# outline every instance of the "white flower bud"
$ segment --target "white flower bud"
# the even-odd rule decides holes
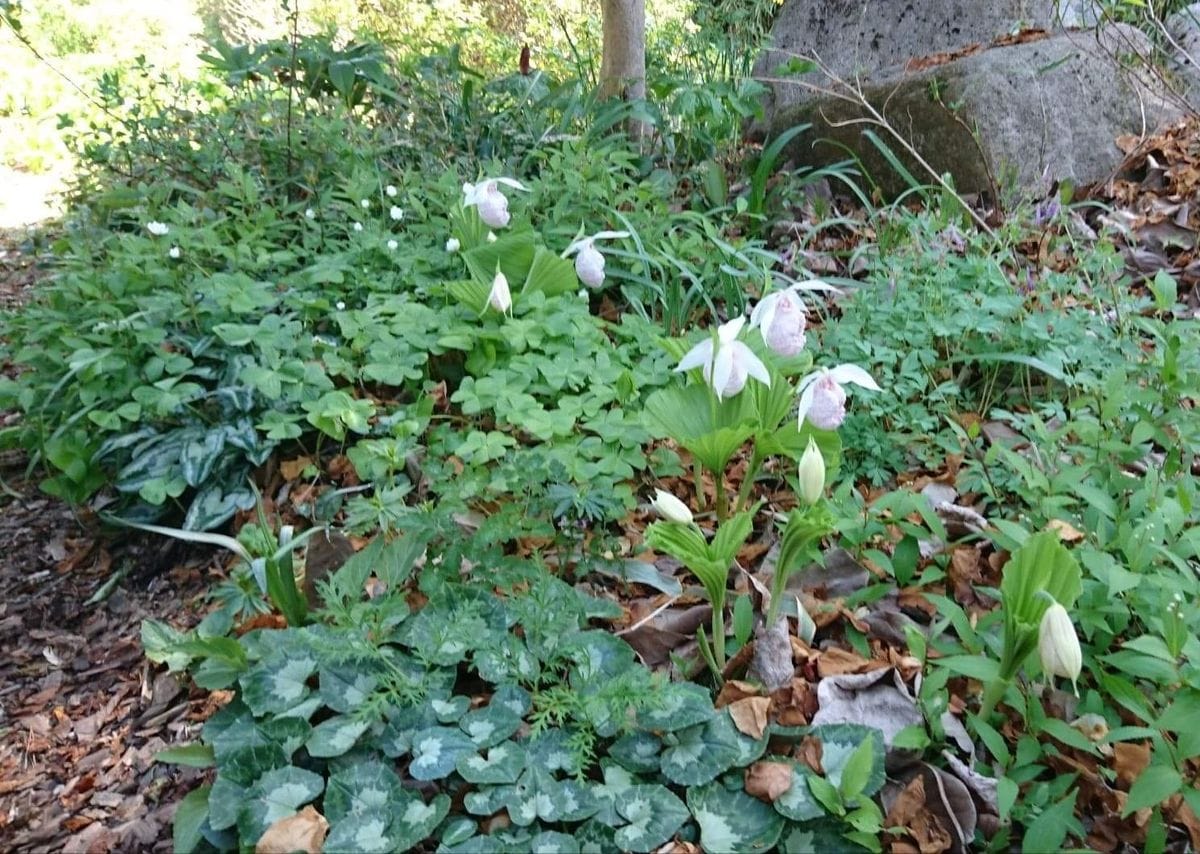
[[[1050,677],[1056,676],[1070,679],[1073,687],[1081,672],[1082,666],[1082,653],[1073,623],[1067,610],[1059,603],[1055,602],[1046,610],[1039,627],[1038,648],[1043,670]]]
[[[346,306],[344,301],[339,300],[335,304],[335,308],[339,311],[345,310]]]
[[[681,501],[673,495],[660,489],[656,489],[655,497],[651,502],[651,506],[660,516],[669,521],[682,524],[689,524],[693,522],[693,516],[689,508]]]
[[[369,209],[370,205],[370,200],[365,198],[360,201],[360,204],[363,209]]]
[[[456,238],[450,237],[445,244],[445,251],[452,254],[458,252],[461,246],[460,241]]]
[[[485,224],[492,228],[503,228],[509,224],[510,216],[508,209],[508,199],[500,190],[490,183],[482,193],[477,204],[480,218]]]
[[[798,471],[799,475],[799,496],[804,503],[811,506],[819,500],[824,492],[826,471],[823,455],[810,435],[806,449],[801,458]]]
[[[315,217],[315,211],[311,208],[307,208],[304,214],[305,218],[312,221]]]
[[[604,269],[605,265],[605,257],[590,242],[578,251],[575,261],[575,269],[581,282],[591,288],[599,287],[605,279]]]
[[[506,276],[501,271],[497,270],[488,299],[488,303],[492,308],[501,313],[506,313],[512,306],[511,294]]]

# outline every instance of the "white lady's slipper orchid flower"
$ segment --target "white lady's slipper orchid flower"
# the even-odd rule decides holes
[[[875,391],[882,390],[866,371],[856,365],[844,364],[831,369],[823,369],[807,375],[799,384],[800,394],[798,417],[801,428],[806,419],[815,427],[826,430],[833,430],[840,426],[846,415],[845,407],[846,393],[842,386],[848,382]]]
[[[398,206],[391,206],[389,213],[390,217],[394,221],[401,221],[404,217],[404,210]]]
[[[1069,614],[1060,603],[1055,602],[1046,610],[1039,627],[1038,648],[1043,670],[1049,677],[1057,676],[1070,679],[1074,688],[1082,668],[1082,654],[1078,638]]]
[[[805,331],[806,325],[805,305],[793,289],[771,292],[761,299],[750,315],[751,326],[759,328],[764,341],[771,350],[782,356],[788,357],[796,355],[804,348],[806,341]]]
[[[605,257],[595,246],[595,241],[606,239],[618,239],[628,237],[630,233],[622,231],[602,231],[590,237],[575,241],[561,254],[564,259],[576,253],[575,267],[578,277],[583,284],[592,288],[600,287],[604,280]]]
[[[174,260],[178,260],[181,256],[181,250],[179,246],[172,246],[168,252],[169,257]]]
[[[720,326],[717,331],[717,340],[715,344],[711,335],[689,350],[675,369],[676,373],[701,367],[703,377],[717,395],[718,400],[736,395],[743,389],[749,377],[753,377],[765,385],[770,386],[770,377],[767,368],[746,344],[736,339],[746,321],[745,316],[739,316]]]
[[[656,488],[654,498],[651,502],[651,507],[662,517],[668,521],[681,524],[689,524],[693,522],[693,515],[687,505],[672,494]]]
[[[494,278],[492,287],[488,297],[488,304],[499,313],[506,313],[511,309],[512,303],[511,294],[506,276],[498,269]]]
[[[507,226],[510,220],[508,209],[508,200],[498,185],[502,184],[520,191],[528,192],[530,190],[519,182],[513,179],[502,177],[483,181],[478,184],[464,183],[463,188],[464,198],[463,207],[476,206],[481,220],[491,228],[502,228]]]
[[[804,503],[810,506],[817,503],[824,491],[826,471],[824,460],[821,452],[811,436],[808,441],[807,447],[799,462],[798,471],[799,494]]]
[[[398,192],[397,188],[393,185],[387,185],[385,188],[385,192],[388,197],[392,198],[396,197]]]
[[[450,237],[446,242],[444,247],[446,252],[452,254],[458,252],[461,246],[460,241],[456,238]]]
[[[164,236],[169,233],[170,229],[168,225],[157,221],[152,221],[147,223],[146,228],[153,236]]]

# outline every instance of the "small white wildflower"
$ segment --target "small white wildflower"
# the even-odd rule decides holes
[[[356,232],[363,232],[363,225],[359,222],[355,222],[352,229]]]
[[[335,304],[335,308],[339,311],[345,310],[346,306],[344,301],[339,300]]]
[[[365,209],[369,209],[370,205],[370,200],[365,198],[360,201],[361,208]]]
[[[392,198],[396,197],[398,192],[397,188],[393,185],[387,185],[385,188],[385,192],[388,197]]]
[[[398,242],[394,239],[389,239],[386,244],[388,249],[394,251],[398,248]]]
[[[392,220],[399,221],[404,218],[404,210],[398,206],[392,206],[389,213]]]
[[[451,237],[445,242],[445,251],[452,254],[458,252],[461,246],[460,242],[457,238]]]
[[[168,225],[157,221],[152,221],[146,224],[147,229],[152,235],[159,236],[163,236],[169,233],[170,230]]]
[[[312,221],[315,217],[315,211],[311,208],[307,208],[304,213],[305,218]]]
[[[494,232],[489,231],[486,239],[488,243],[493,243],[497,241],[497,237]]]
[[[177,246],[173,246],[169,249],[168,254],[171,259],[179,259],[181,256],[181,248]]]

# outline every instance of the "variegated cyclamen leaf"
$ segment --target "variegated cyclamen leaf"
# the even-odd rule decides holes
[[[457,723],[467,711],[470,705],[470,697],[458,695],[443,699],[435,699],[430,702],[431,707],[439,722],[445,724]]]
[[[524,717],[532,707],[532,699],[528,691],[516,684],[511,682],[498,685],[492,696],[489,705],[506,707],[519,717]]]
[[[622,849],[640,854],[654,850],[669,840],[691,816],[685,804],[665,787],[660,785],[636,785],[619,794],[616,803],[617,810],[630,823],[616,830],[615,841]]]
[[[506,741],[489,749],[484,757],[474,753],[461,755],[456,762],[456,769],[462,778],[471,784],[510,784],[515,782],[524,769],[526,761],[526,753],[524,747],[514,742]]]
[[[777,842],[784,826],[784,819],[768,805],[740,791],[732,791],[717,783],[689,788],[687,795],[688,806],[700,829],[700,843],[704,851],[716,854],[767,851]]]
[[[307,770],[289,766],[266,773],[247,791],[246,800],[239,812],[237,825],[240,837],[244,842],[253,843],[274,823],[297,812],[300,807],[318,797],[324,789],[323,777]]]
[[[446,794],[436,796],[428,805],[419,798],[412,798],[400,805],[394,805],[392,828],[396,836],[396,851],[404,851],[410,849],[431,836],[436,828],[448,814],[450,806],[450,799]],[[327,845],[326,850],[334,850]]]
[[[412,752],[413,758],[409,766],[409,773],[414,779],[427,781],[444,778],[454,771],[458,758],[463,755],[474,753],[476,748],[471,739],[458,730],[447,727],[432,727],[418,732],[412,737]]]
[[[624,641],[608,632],[593,630],[578,633],[570,638],[567,648],[571,657],[576,663],[570,670],[569,676],[571,683],[582,690],[622,673],[634,664],[635,656],[633,649]]]
[[[794,821],[805,822],[825,815],[826,811],[812,794],[806,778],[814,774],[811,770],[793,764],[791,771],[791,786],[773,802],[773,808],[783,816]]]
[[[358,720],[346,715],[339,715],[322,722],[314,728],[306,744],[309,754],[314,757],[329,758],[340,756],[350,750],[359,738],[370,726],[370,720]]]
[[[807,821],[799,825],[792,825],[783,835],[779,842],[776,850],[782,854],[811,854],[818,851],[840,851],[848,847],[842,833],[846,827],[840,821],[827,818],[821,818]]]
[[[660,767],[663,742],[659,737],[647,732],[633,732],[620,738],[610,746],[609,754],[625,768],[633,772],[646,773],[657,772]]]
[[[593,785],[592,790],[599,807],[594,819],[608,825],[614,827],[624,824],[626,820],[617,812],[616,804],[619,796],[642,781],[608,757],[601,760],[604,783]]]
[[[324,850],[332,852],[339,851],[354,852],[364,854],[390,854],[394,851],[402,851],[392,830],[390,813],[386,809],[362,814],[331,823],[330,831],[324,843]]]
[[[554,831],[544,831],[534,836],[529,843],[529,851],[533,854],[579,854],[581,847],[578,841],[566,834]]]
[[[497,683],[518,680],[529,682],[535,679],[540,673],[540,666],[537,659],[529,650],[523,640],[510,634],[505,634],[498,640],[494,640],[474,653],[472,661],[480,676],[487,681]]]
[[[311,692],[306,682],[317,669],[317,661],[310,652],[292,649],[279,649],[264,659],[240,677],[239,682],[243,690],[242,698],[255,716],[280,715],[303,706]]]
[[[336,770],[328,779],[323,805],[323,812],[327,820],[334,824],[345,817],[387,812],[389,804],[402,798],[406,795],[398,775],[387,765],[379,761],[367,760]]]
[[[882,733],[875,728],[859,724],[828,724],[811,728],[810,734],[822,742],[822,765],[827,779],[835,787],[841,786],[843,772],[850,757],[863,741],[868,738],[873,741],[872,764],[865,787],[861,794],[870,797],[882,787],[885,777],[884,761],[885,751]]]
[[[551,822],[580,821],[594,814],[598,808],[598,803],[586,785],[572,781],[558,781],[540,767],[532,766],[526,769],[515,785],[493,787],[489,790],[468,794],[464,802],[472,814],[489,815],[504,807],[514,825],[527,827],[536,821]]]
[[[360,707],[367,698],[377,688],[378,680],[367,662],[346,661],[331,665],[322,665],[319,674],[319,693],[324,704],[334,711],[343,714],[349,713]]]
[[[435,726],[438,722],[431,703],[428,702],[400,709],[392,714],[379,739],[380,746],[386,755],[393,758],[401,757],[412,749],[412,739],[420,731]]]
[[[521,717],[502,705],[491,705],[467,713],[459,722],[460,727],[478,748],[489,747],[500,743],[518,731],[522,723]]]
[[[675,744],[668,743],[661,757],[661,768],[664,775],[674,783],[687,786],[694,786],[710,782],[722,773],[732,767],[742,754],[736,730],[726,725],[725,713],[707,722],[670,735]]]
[[[208,802],[208,824],[214,831],[221,831],[233,827],[237,822],[238,815],[246,801],[246,787],[238,784],[223,776],[218,776],[210,790]]]
[[[615,829],[593,818],[585,822],[574,831],[574,837],[580,844],[582,850],[591,854],[620,854],[620,849],[615,841]]]
[[[570,748],[568,732],[559,728],[544,730],[524,743],[528,756],[527,764],[531,768],[535,767],[550,773],[561,771],[573,776],[581,772],[578,755]]]
[[[478,828],[477,822],[464,817],[458,817],[448,821],[440,838],[440,847],[454,846],[464,842],[474,836]]]
[[[715,713],[708,691],[697,684],[689,683],[667,683],[653,698],[655,702],[651,708],[639,712],[638,719],[639,727],[656,732],[669,732],[679,730],[710,720]]]

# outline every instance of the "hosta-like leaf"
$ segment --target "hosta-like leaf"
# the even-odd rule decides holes
[[[660,766],[663,743],[659,737],[647,732],[634,732],[622,737],[612,744],[609,751],[610,755],[625,768],[633,772],[646,773],[658,772]]]
[[[239,682],[243,690],[243,700],[256,716],[284,714],[290,710],[302,707],[310,692],[307,681],[317,669],[317,661],[312,654],[303,650],[279,649],[255,666],[240,678]]]
[[[711,698],[706,690],[700,686],[690,682],[684,683],[669,683],[654,695],[655,706],[639,712],[638,723],[642,728],[657,732],[669,732],[682,729],[710,720],[715,714]]]
[[[454,771],[458,757],[475,753],[476,747],[469,737],[458,730],[447,727],[432,727],[418,732],[412,737],[412,760],[409,767],[409,772],[416,780],[436,780],[447,776]]]
[[[279,820],[297,812],[300,806],[313,800],[320,795],[324,787],[324,780],[318,774],[291,766],[265,773],[247,792],[246,799],[238,815],[238,831],[244,843],[256,841],[266,829]]]
[[[359,738],[370,726],[370,720],[357,719],[343,714],[324,721],[314,727],[306,745],[311,757],[327,758],[339,756],[350,750]]]
[[[467,782],[475,784],[510,784],[516,782],[526,763],[526,751],[521,745],[510,741],[506,741],[487,750],[485,757],[474,753],[461,755],[456,762],[456,770]]]
[[[703,849],[711,854],[730,852],[752,852],[769,850],[777,842],[784,827],[784,819],[768,805],[740,791],[732,791],[717,783],[689,788],[686,802],[700,829],[700,843]]]
[[[616,830],[615,841],[621,848],[639,854],[650,851],[660,846],[672,837],[690,816],[687,806],[662,785],[639,785],[628,788],[616,798],[616,807],[621,816],[628,820],[629,824]]]
[[[466,714],[458,723],[477,748],[489,747],[498,744],[517,732],[522,723],[522,718],[503,705],[490,705]]]

